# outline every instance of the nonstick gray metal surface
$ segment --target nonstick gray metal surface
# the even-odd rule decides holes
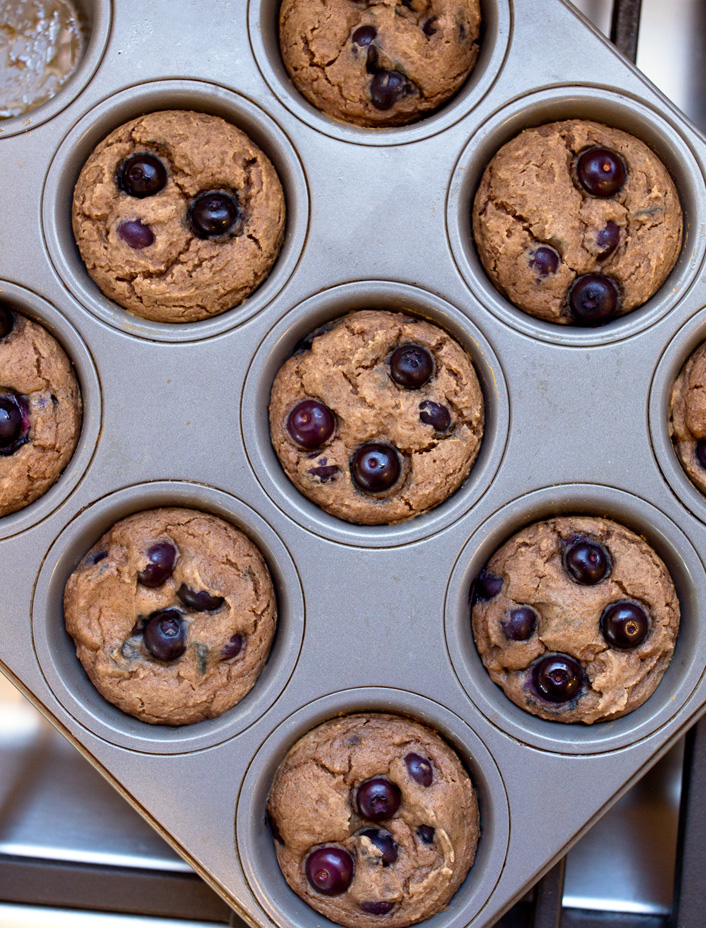
[[[311,928],[328,923],[290,892],[276,866],[263,809],[273,770],[293,741],[318,722],[341,712],[382,709],[406,713],[437,729],[460,751],[479,790],[483,832],[476,864],[448,909],[428,922],[436,928],[486,927],[677,738],[705,707],[706,635],[700,624],[706,598],[706,501],[682,475],[667,436],[666,407],[670,383],[691,349],[706,336],[704,140],[691,124],[561,0],[483,0],[485,30],[479,64],[464,90],[436,115],[404,129],[364,130],[331,122],[300,98],[285,76],[276,47],[276,0],[153,3],[86,1],[94,29],[87,65],[48,106],[0,127],[0,192],[5,208],[0,234],[0,287],[5,298],[54,332],[75,362],[86,406],[81,443],[64,475],[45,498],[0,522],[0,560],[5,592],[0,605],[0,660],[8,674],[250,924]],[[471,352],[485,392],[488,424],[480,455],[466,484],[442,506],[412,522],[386,527],[353,526],[328,516],[303,498],[284,477],[268,441],[266,404],[275,370],[305,332],[349,310],[369,306],[420,313],[450,330]],[[192,505],[230,518],[259,544],[275,576],[281,616],[275,647],[263,677],[242,703],[218,719],[179,729],[143,725],[103,701],[84,676],[62,625],[61,594],[66,577],[85,550],[119,517],[158,505]],[[78,258],[70,227],[71,190],[88,151],[110,130],[138,113],[167,106],[221,114],[246,130],[273,159],[284,184],[289,213],[285,247],[269,279],[245,304],[210,321],[180,326],[152,323],[131,316],[99,294]],[[677,585],[683,616],[676,654],[658,690],[640,709],[623,719],[590,727],[557,725],[514,708],[484,674],[472,644],[467,602],[470,580],[494,549],[523,525],[562,512],[612,516],[642,534],[664,558]],[[470,240],[470,201],[483,168],[496,148],[523,127],[572,116],[599,119],[643,137],[671,168],[685,210],[686,236],[679,262],[663,287],[644,307],[602,328],[583,330],[540,323],[514,309],[487,283]]]

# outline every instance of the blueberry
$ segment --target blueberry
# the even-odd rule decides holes
[[[220,596],[215,596],[206,591],[195,591],[182,582],[177,592],[177,596],[182,603],[186,608],[196,612],[212,612],[221,608],[225,601],[224,597]]]
[[[600,274],[589,274],[576,277],[568,292],[568,303],[574,321],[577,325],[590,326],[597,326],[605,324],[614,317],[618,309],[620,298],[618,287],[612,279]]]
[[[235,634],[230,638],[228,642],[224,647],[221,656],[223,660],[227,660],[236,657],[241,651],[244,645],[245,638],[239,634]]]
[[[451,414],[447,407],[441,404],[428,400],[424,400],[419,406],[420,412],[420,420],[425,424],[432,426],[436,432],[444,432],[448,430],[451,424]]]
[[[561,259],[559,254],[553,247],[546,245],[542,245],[535,250],[531,255],[529,262],[529,266],[536,272],[539,278],[545,278],[551,274],[555,274],[558,269]]]
[[[696,445],[695,449],[695,453],[698,461],[702,468],[706,469],[706,440],[699,440]]]
[[[437,29],[435,28],[435,24],[437,20],[436,15],[426,20],[422,27],[422,30],[427,37],[430,37],[436,33]]]
[[[154,234],[149,226],[144,224],[139,220],[131,220],[120,223],[117,229],[118,236],[130,247],[136,250],[141,250],[153,244],[154,240]]]
[[[396,861],[398,857],[398,848],[396,843],[389,832],[374,828],[360,830],[359,834],[369,839],[374,846],[381,852],[381,858],[383,866],[388,866]]]
[[[157,542],[147,550],[148,563],[144,569],[138,573],[137,578],[142,585],[151,588],[156,588],[164,584],[173,572],[177,556],[177,549],[170,542]]]
[[[161,160],[152,154],[145,152],[133,155],[122,162],[118,170],[117,181],[119,188],[129,195],[140,199],[154,195],[163,189],[167,181],[167,171]]]
[[[305,869],[307,878],[311,886],[320,893],[330,896],[339,895],[347,890],[353,877],[353,860],[350,854],[343,849],[335,846],[324,846],[318,848],[310,853],[306,861]]]
[[[377,35],[377,31],[373,25],[362,25],[353,32],[351,38],[353,43],[362,47],[369,46],[375,39]]]
[[[429,787],[433,781],[433,769],[430,761],[412,752],[403,757],[409,774],[415,782],[424,787]]]
[[[333,412],[324,403],[314,400],[304,400],[295,405],[287,417],[286,426],[288,432],[293,441],[299,446],[308,450],[319,449],[331,438],[335,428],[335,418]]]
[[[327,482],[335,479],[339,471],[338,465],[320,465],[308,469],[307,472],[318,479],[323,483]]]
[[[501,627],[506,638],[510,640],[521,641],[528,640],[532,635],[536,627],[537,619],[537,615],[534,609],[529,606],[521,606],[521,607],[511,610],[508,619],[501,621]]]
[[[420,825],[417,829],[417,835],[423,844],[431,844],[434,842],[435,830],[433,827],[426,825]]]
[[[602,544],[584,539],[576,539],[565,548],[563,555],[564,567],[571,579],[580,584],[592,586],[600,582],[609,575],[612,566],[609,552]]]
[[[605,198],[615,195],[620,189],[625,181],[627,172],[625,162],[619,154],[611,149],[595,146],[586,150],[579,155],[576,165],[577,177],[582,188],[591,196]]]
[[[186,637],[187,627],[180,613],[175,609],[164,609],[151,614],[144,629],[144,643],[150,654],[158,660],[166,662],[175,660],[183,655],[186,649]]]
[[[360,903],[360,908],[367,913],[373,915],[385,915],[392,911],[394,907],[394,903],[389,901],[379,901],[375,902],[371,901],[365,901]]]
[[[90,563],[94,565],[98,563],[108,557],[108,552],[104,550],[100,550],[92,555],[90,559]]]
[[[194,233],[198,238],[204,239],[221,237],[230,232],[241,217],[240,207],[234,196],[222,191],[208,191],[198,195],[191,204],[188,213],[189,222]]]
[[[487,602],[499,594],[502,588],[503,582],[502,578],[483,568],[476,579],[471,583],[470,597],[471,605],[478,601]]]
[[[7,337],[13,330],[15,321],[13,312],[5,304],[0,304],[0,339]]]
[[[583,682],[583,671],[581,665],[573,658],[564,654],[554,654],[543,658],[534,665],[532,674],[535,687],[539,694],[548,701],[558,703],[569,701],[579,692]]]
[[[0,454],[8,455],[15,452],[19,446],[18,442],[22,438],[24,423],[24,419],[18,397],[13,393],[0,394]]]
[[[377,74],[380,69],[379,64],[379,55],[377,47],[369,44],[366,61],[366,71],[370,74]]]
[[[399,807],[401,794],[399,788],[388,780],[382,777],[374,777],[363,782],[356,791],[356,805],[360,815],[366,819],[377,822],[389,819],[396,813]]]
[[[392,379],[400,386],[411,389],[419,388],[429,381],[434,371],[433,359],[429,351],[421,345],[407,344],[398,347],[390,357],[390,371]]]
[[[606,223],[605,227],[597,232],[595,239],[599,252],[597,256],[597,260],[602,261],[607,259],[615,250],[619,244],[620,236],[620,227],[614,222],[610,220]]]
[[[409,86],[405,77],[400,72],[383,69],[375,74],[371,82],[370,93],[373,105],[378,109],[384,111],[389,109],[404,95],[408,92]]]
[[[612,646],[619,649],[631,649],[640,645],[648,633],[649,627],[648,617],[644,609],[636,603],[628,601],[619,601],[608,606],[602,614],[600,623],[601,631],[606,641]]]
[[[358,448],[351,458],[350,465],[352,475],[355,482],[361,489],[370,493],[384,492],[392,487],[400,477],[401,469],[399,457],[395,448],[390,445],[381,443],[367,443]]]

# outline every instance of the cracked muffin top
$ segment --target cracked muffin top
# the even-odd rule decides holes
[[[617,522],[594,517],[562,517],[531,525],[515,535],[496,552],[474,582],[471,592],[472,624],[476,647],[491,678],[515,704],[531,713],[553,721],[590,723],[618,718],[638,708],[653,693],[670,663],[680,623],[680,609],[673,582],[662,560],[644,540]]]
[[[119,521],[91,548],[67,580],[64,597],[64,612],[67,631],[74,638],[77,655],[90,679],[103,697],[126,713],[152,724],[183,725],[218,716],[238,703],[254,687],[267,659],[276,628],[276,601],[270,573],[257,547],[237,528],[216,516],[190,509],[164,508],[141,512]]]
[[[315,106],[330,117],[363,126],[378,127],[403,125],[419,119],[438,108],[459,90],[476,63],[481,16],[479,0],[283,0],[280,10],[280,49],[289,75],[299,91]]]
[[[471,359],[463,348],[444,330],[421,319],[390,312],[367,310],[355,312],[311,333],[279,370],[272,387],[269,412],[271,441],[288,477],[303,494],[331,515],[358,524],[391,524],[407,520],[438,506],[464,482],[480,449],[484,420],[483,396]]]
[[[0,517],[24,508],[47,492],[60,476],[72,457],[80,434],[82,419],[82,401],[79,387],[71,362],[58,342],[41,326],[15,311],[7,303],[0,303],[0,509]]]
[[[581,326],[599,326],[640,307],[658,290],[674,266],[681,250],[683,217],[678,195],[669,173],[656,154],[640,140],[620,130],[590,121],[568,120],[525,130],[497,151],[484,173],[473,204],[473,234],[482,264],[495,286],[518,308],[545,321]]]
[[[172,110],[148,113],[117,128],[95,148],[81,171],[74,193],[72,218],[75,239],[88,273],[104,294],[132,313],[159,322],[184,323],[210,318],[242,303],[265,279],[278,255],[284,236],[285,210],[283,190],[272,163],[247,135],[221,118],[197,112]]]
[[[383,924],[389,928],[402,928],[433,916],[445,908],[465,878],[473,862],[480,834],[478,806],[471,781],[458,756],[435,732],[413,720],[385,713],[359,713],[328,721],[306,734],[292,747],[277,771],[268,801],[268,815],[275,842],[278,863],[288,884],[305,902],[337,924],[357,928]]]

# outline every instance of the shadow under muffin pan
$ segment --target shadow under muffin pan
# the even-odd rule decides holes
[[[282,59],[279,42],[279,12],[282,0],[248,0],[248,24],[250,41],[255,59],[262,75],[270,89],[290,112],[312,128],[345,142],[363,145],[397,145],[421,140],[442,131],[465,116],[481,101],[495,81],[502,68],[512,36],[512,14],[510,0],[481,0],[481,27],[478,58],[474,67],[461,89],[438,109],[418,121],[400,127],[363,127],[337,120],[321,112],[300,93],[289,76]]]
[[[268,334],[257,351],[247,375],[241,406],[241,428],[250,462],[260,483],[276,504],[305,528],[332,540],[367,547],[387,547],[412,542],[440,531],[466,512],[487,489],[500,465],[506,445],[510,418],[508,394],[504,374],[495,353],[482,332],[456,308],[435,295],[416,288],[391,282],[365,280],[342,285],[315,295],[287,313]],[[412,520],[394,525],[365,526],[349,523],[325,512],[299,492],[281,467],[271,443],[267,412],[272,384],[278,371],[304,337],[321,326],[363,309],[374,309],[422,318],[446,330],[470,355],[483,392],[485,421],[480,450],[466,480],[449,498],[430,511]],[[258,416],[246,415],[245,410],[260,410]]]
[[[55,696],[81,725],[114,744],[140,751],[171,754],[203,749],[238,735],[263,714],[280,695],[295,667],[304,635],[304,600],[295,565],[282,541],[258,515],[239,500],[221,491],[180,482],[159,482],[125,489],[105,497],[84,511],[64,529],[48,552],[39,574],[32,609],[34,645],[42,671]],[[92,684],[76,656],[74,643],[64,627],[63,610],[63,590],[68,577],[91,547],[118,521],[137,512],[171,506],[189,508],[211,513],[235,525],[255,543],[265,559],[273,579],[278,609],[277,630],[266,665],[250,692],[236,705],[216,718],[181,726],[151,725],[123,712],[102,697]]]
[[[19,313],[40,324],[60,343],[72,363],[80,387],[82,400],[82,421],[81,430],[73,456],[55,484],[44,494],[28,506],[0,519],[0,539],[7,538],[25,530],[48,516],[74,491],[82,479],[93,457],[99,437],[101,427],[102,407],[101,389],[94,361],[83,340],[71,323],[48,301],[16,284],[0,280],[0,301]],[[3,376],[0,371],[0,384]]]
[[[78,121],[61,143],[50,168],[44,190],[42,211],[45,241],[54,266],[67,287],[85,307],[104,321],[129,334],[157,341],[191,341],[219,334],[240,324],[265,307],[284,286],[297,265],[306,236],[309,214],[308,186],[300,160],[287,137],[270,116],[244,97],[220,86],[199,81],[167,80],[127,88],[99,104]],[[117,127],[145,113],[174,109],[198,111],[221,117],[246,133],[270,158],[279,176],[285,195],[286,219],[285,236],[281,251],[265,280],[244,302],[219,315],[198,322],[166,323],[151,321],[131,313],[104,295],[89,275],[79,253],[73,234],[71,221],[73,193],[80,171],[94,148]]]
[[[706,574],[698,554],[678,526],[648,502],[613,488],[588,485],[548,487],[519,498],[505,506],[482,525],[462,549],[449,582],[445,614],[447,645],[457,674],[469,697],[492,723],[509,735],[537,748],[569,754],[591,754],[619,749],[651,734],[673,716],[689,697],[702,675],[706,656],[706,630],[701,620],[706,604],[704,589]],[[595,516],[609,519],[625,526],[644,538],[664,562],[675,586],[681,610],[681,620],[675,650],[669,666],[653,694],[638,708],[616,720],[587,725],[546,721],[516,706],[490,678],[476,649],[471,628],[470,590],[472,582],[498,549],[524,527],[558,516]]]
[[[0,139],[25,132],[51,119],[72,103],[90,81],[99,65],[107,47],[111,29],[112,9],[110,0],[75,0],[75,6],[82,13],[86,42],[83,55],[73,72],[55,95],[45,102],[21,115],[0,121]]]
[[[450,901],[448,908],[423,923],[434,928],[444,928],[452,924],[467,924],[486,901],[490,887],[495,885],[504,866],[510,830],[509,808],[502,778],[485,744],[463,720],[438,703],[409,692],[378,687],[353,689],[322,698],[296,711],[273,732],[258,751],[245,777],[238,801],[236,816],[236,841],[241,861],[252,889],[272,920],[285,917],[287,925],[305,925],[312,917],[312,909],[288,887],[278,867],[271,831],[266,819],[267,798],[276,770],[293,744],[315,727],[330,719],[358,712],[383,712],[410,718],[436,731],[457,753],[470,776],[479,803],[481,834],[475,859],[466,879]],[[314,914],[317,923],[333,924],[325,918]]]
[[[325,928],[328,922],[297,899],[279,875],[262,817],[271,776],[291,743],[319,721],[354,711],[394,711],[434,727],[459,750],[480,792],[482,834],[477,862],[450,907],[431,920],[437,928],[487,928],[706,708],[706,648],[700,619],[706,597],[706,510],[680,472],[666,434],[665,397],[692,344],[706,336],[704,262],[706,246],[706,143],[687,121],[561,0],[481,0],[487,23],[479,63],[463,89],[438,112],[410,126],[376,131],[333,123],[303,102],[284,74],[275,34],[276,0],[229,4],[176,0],[166,18],[159,4],[96,3],[109,42],[91,80],[73,101],[31,131],[0,138],[0,198],[18,205],[0,257],[3,297],[58,336],[77,368],[85,404],[83,435],[71,463],[54,488],[27,510],[0,520],[0,568],[11,581],[0,603],[0,664],[54,723],[248,923],[266,928]],[[286,478],[269,440],[268,403],[274,375],[300,339],[318,326],[365,307],[420,316],[448,331],[471,355],[484,392],[486,424],[481,450],[467,480],[448,500],[417,520],[392,526],[358,526],[331,517],[303,497]],[[85,674],[62,622],[64,581],[95,541],[121,517],[159,506],[188,506],[232,520],[262,550],[276,584],[280,623],[266,669],[247,697],[220,717],[180,728],[143,723],[104,701]],[[72,189],[90,151],[113,130],[138,114],[181,107],[222,116],[245,131],[270,156],[283,182],[288,213],[285,245],[269,277],[243,305],[204,322],[175,325],[140,320],[101,295],[79,258],[71,227]],[[680,259],[665,285],[645,306],[600,330],[542,324],[507,304],[481,270],[470,235],[472,198],[485,165],[499,147],[523,128],[569,117],[592,118],[640,136],[662,158],[676,181],[688,225]],[[642,534],[663,558],[676,584],[683,616],[674,659],[655,693],[631,716],[591,726],[547,722],[517,709],[486,674],[473,645],[468,604],[469,583],[495,550],[527,523],[566,513],[606,516]]]
[[[540,91],[518,99],[493,114],[470,139],[458,162],[450,184],[447,205],[447,221],[449,240],[458,268],[476,297],[503,321],[530,336],[558,344],[584,347],[618,341],[641,331],[658,320],[682,298],[692,285],[703,263],[706,242],[703,200],[704,177],[702,169],[679,131],[652,108],[606,88],[587,88],[568,84]],[[485,168],[500,148],[525,129],[567,119],[592,120],[629,133],[642,141],[659,156],[675,183],[683,211],[684,227],[682,249],[674,267],[658,291],[643,305],[602,326],[584,327],[546,322],[516,307],[493,284],[482,266],[472,237],[471,220],[474,199]]]
[[[661,471],[680,500],[701,521],[706,522],[706,497],[691,480],[682,466],[671,438],[670,424],[671,420],[670,410],[672,389],[677,378],[689,358],[706,339],[706,309],[703,309],[690,319],[675,335],[665,349],[655,372],[651,388],[649,408],[650,430],[654,452]]]

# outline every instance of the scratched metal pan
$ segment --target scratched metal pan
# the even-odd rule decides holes
[[[316,723],[348,711],[390,710],[427,722],[457,748],[478,789],[483,829],[477,861],[449,908],[428,922],[433,928],[488,927],[705,709],[706,577],[700,552],[706,550],[706,501],[681,473],[669,440],[667,417],[670,386],[687,356],[706,336],[704,140],[683,116],[561,0],[483,0],[484,29],[478,66],[460,93],[437,113],[410,127],[372,131],[330,121],[302,99],[287,79],[276,43],[277,0],[177,0],[168,7],[129,0],[84,0],[93,35],[83,66],[55,99],[29,116],[0,125],[0,197],[6,206],[0,230],[0,287],[6,300],[53,331],[74,362],[85,402],[83,433],[73,460],[53,489],[30,507],[0,521],[0,660],[6,673],[243,918],[253,925],[310,928],[327,923],[289,890],[277,868],[264,813],[270,779],[289,746]],[[340,522],[306,501],[285,478],[269,442],[266,405],[275,371],[303,335],[325,321],[366,306],[429,317],[457,337],[474,359],[486,399],[487,425],[480,455],[465,485],[433,512],[398,526],[363,527]],[[177,729],[143,724],[106,703],[89,684],[62,626],[63,582],[86,550],[117,518],[160,505],[187,505],[221,515],[242,528],[261,548],[275,579],[281,622],[263,677],[243,702],[217,719]],[[73,184],[90,149],[113,128],[139,113],[166,107],[189,108],[223,116],[245,129],[271,157],[283,181],[288,209],[286,244],[268,280],[242,305],[212,320],[181,326],[147,322],[128,314],[97,291],[79,259],[69,223]],[[556,725],[517,710],[489,680],[472,645],[468,609],[469,583],[494,550],[523,525],[560,513],[613,517],[644,536],[665,560],[677,587],[683,619],[674,659],[655,694],[629,717],[589,727]],[[470,236],[470,204],[483,168],[496,149],[524,127],[568,117],[595,118],[638,135],[661,156],[677,185],[687,221],[678,265],[646,306],[600,329],[580,330],[539,322],[513,308],[485,278]]]

